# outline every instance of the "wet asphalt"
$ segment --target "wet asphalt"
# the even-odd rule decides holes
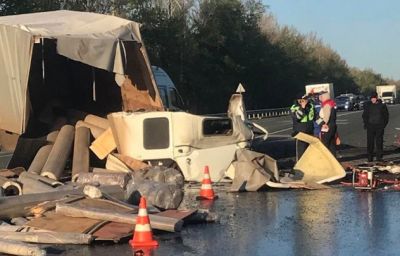
[[[154,235],[160,245],[157,249],[143,255],[312,255],[400,255],[400,191],[385,190],[363,191],[336,185],[329,189],[323,190],[270,190],[258,192],[233,193],[227,192],[230,186],[220,186],[214,187],[220,198],[210,206],[204,206],[194,199],[198,192],[198,187],[187,188],[182,208],[210,207],[211,211],[219,214],[219,220],[215,223],[191,225],[185,226],[179,234],[163,233]],[[360,125],[361,112],[346,114],[339,126],[343,132],[343,141],[350,146],[339,152],[342,161],[365,162],[365,149],[362,142],[364,137]],[[92,256],[121,255],[135,255],[135,250],[131,248],[126,240],[118,244],[110,243],[96,243],[90,246],[55,246],[47,247],[48,255],[88,255]],[[400,127],[400,119],[395,115],[399,107],[390,107],[392,119],[385,136],[386,160],[400,161],[399,149],[390,148],[397,133],[396,127]],[[287,149],[283,149],[283,144],[274,140],[270,146],[261,145],[262,149],[289,156],[293,154],[291,147],[293,143],[289,138],[283,138]],[[265,126],[274,126],[276,136],[290,132],[287,117],[274,120],[266,120]]]
[[[360,191],[345,187],[336,187],[325,190],[272,190],[259,192],[233,193],[226,192],[227,187],[219,187],[215,189],[220,197],[212,204],[211,209],[219,215],[219,222],[186,226],[179,235],[163,234],[154,235],[160,244],[159,248],[146,255],[399,255],[400,219],[399,215],[400,203],[400,191],[379,190],[375,191]],[[134,255],[134,251],[126,241],[120,244],[95,244],[91,246],[60,247],[49,255]],[[200,203],[192,199],[198,193],[197,189],[191,189],[186,198],[192,206]]]

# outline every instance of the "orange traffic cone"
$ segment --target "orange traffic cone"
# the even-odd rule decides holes
[[[200,195],[196,198],[199,200],[213,200],[218,198],[219,197],[215,195],[213,190],[209,172],[209,167],[207,166],[205,166],[204,171],[204,175],[200,191]]]
[[[147,208],[146,201],[144,197],[141,197],[139,207],[139,211],[136,220],[135,229],[133,237],[133,239],[129,241],[130,245],[133,247],[153,247],[158,246],[158,242],[155,240],[153,240],[152,232],[149,219],[147,212]]]

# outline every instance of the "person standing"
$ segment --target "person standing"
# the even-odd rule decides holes
[[[291,107],[291,113],[293,121],[293,136],[300,132],[307,133],[305,134],[313,135],[314,126],[313,126],[315,114],[315,110],[313,105],[308,99],[306,95],[299,95],[294,103]],[[301,141],[297,141],[296,144],[297,155],[297,159],[300,159],[303,154],[309,145],[305,142]]]
[[[320,137],[321,141],[330,151],[336,157],[336,137],[337,131],[335,102],[330,98],[330,94],[327,92],[321,92],[319,98],[321,102],[321,109],[319,113],[319,117],[316,122],[321,128]]]
[[[371,162],[373,161],[374,152],[374,148],[376,144],[376,160],[381,162],[383,155],[383,141],[384,129],[387,125],[389,120],[389,115],[387,107],[378,97],[376,92],[371,94],[370,101],[366,103],[362,116],[363,117],[364,127],[367,131],[367,145],[368,161]]]

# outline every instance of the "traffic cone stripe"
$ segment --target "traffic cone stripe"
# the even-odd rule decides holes
[[[146,224],[150,222],[149,219],[150,218],[137,217],[136,222],[136,224]]]
[[[205,174],[204,175],[203,179],[206,180],[206,179],[210,179],[210,175],[207,173]]]
[[[148,216],[147,214],[147,210],[145,209],[140,208],[138,212],[138,215],[139,217]]]
[[[151,232],[151,226],[148,224],[136,224],[135,227],[135,232]]]
[[[212,185],[210,184],[202,184],[201,189],[208,189],[208,190],[212,189]]]

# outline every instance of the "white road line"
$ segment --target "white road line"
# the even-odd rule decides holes
[[[275,134],[290,130],[292,130],[292,127],[284,129],[269,133],[269,134],[273,135],[271,134]]]
[[[292,130],[292,127],[288,127],[290,128],[287,128],[276,131],[269,133],[271,135],[281,133],[287,131]],[[352,114],[358,113],[361,111],[354,111],[352,112],[340,114],[336,115],[339,117],[340,117]],[[346,123],[347,119],[343,120],[344,121],[340,120],[339,119],[337,124],[344,125],[350,124],[347,121]]]
[[[337,114],[338,117],[349,115],[361,112],[362,111],[354,111],[350,112],[341,114]]]

